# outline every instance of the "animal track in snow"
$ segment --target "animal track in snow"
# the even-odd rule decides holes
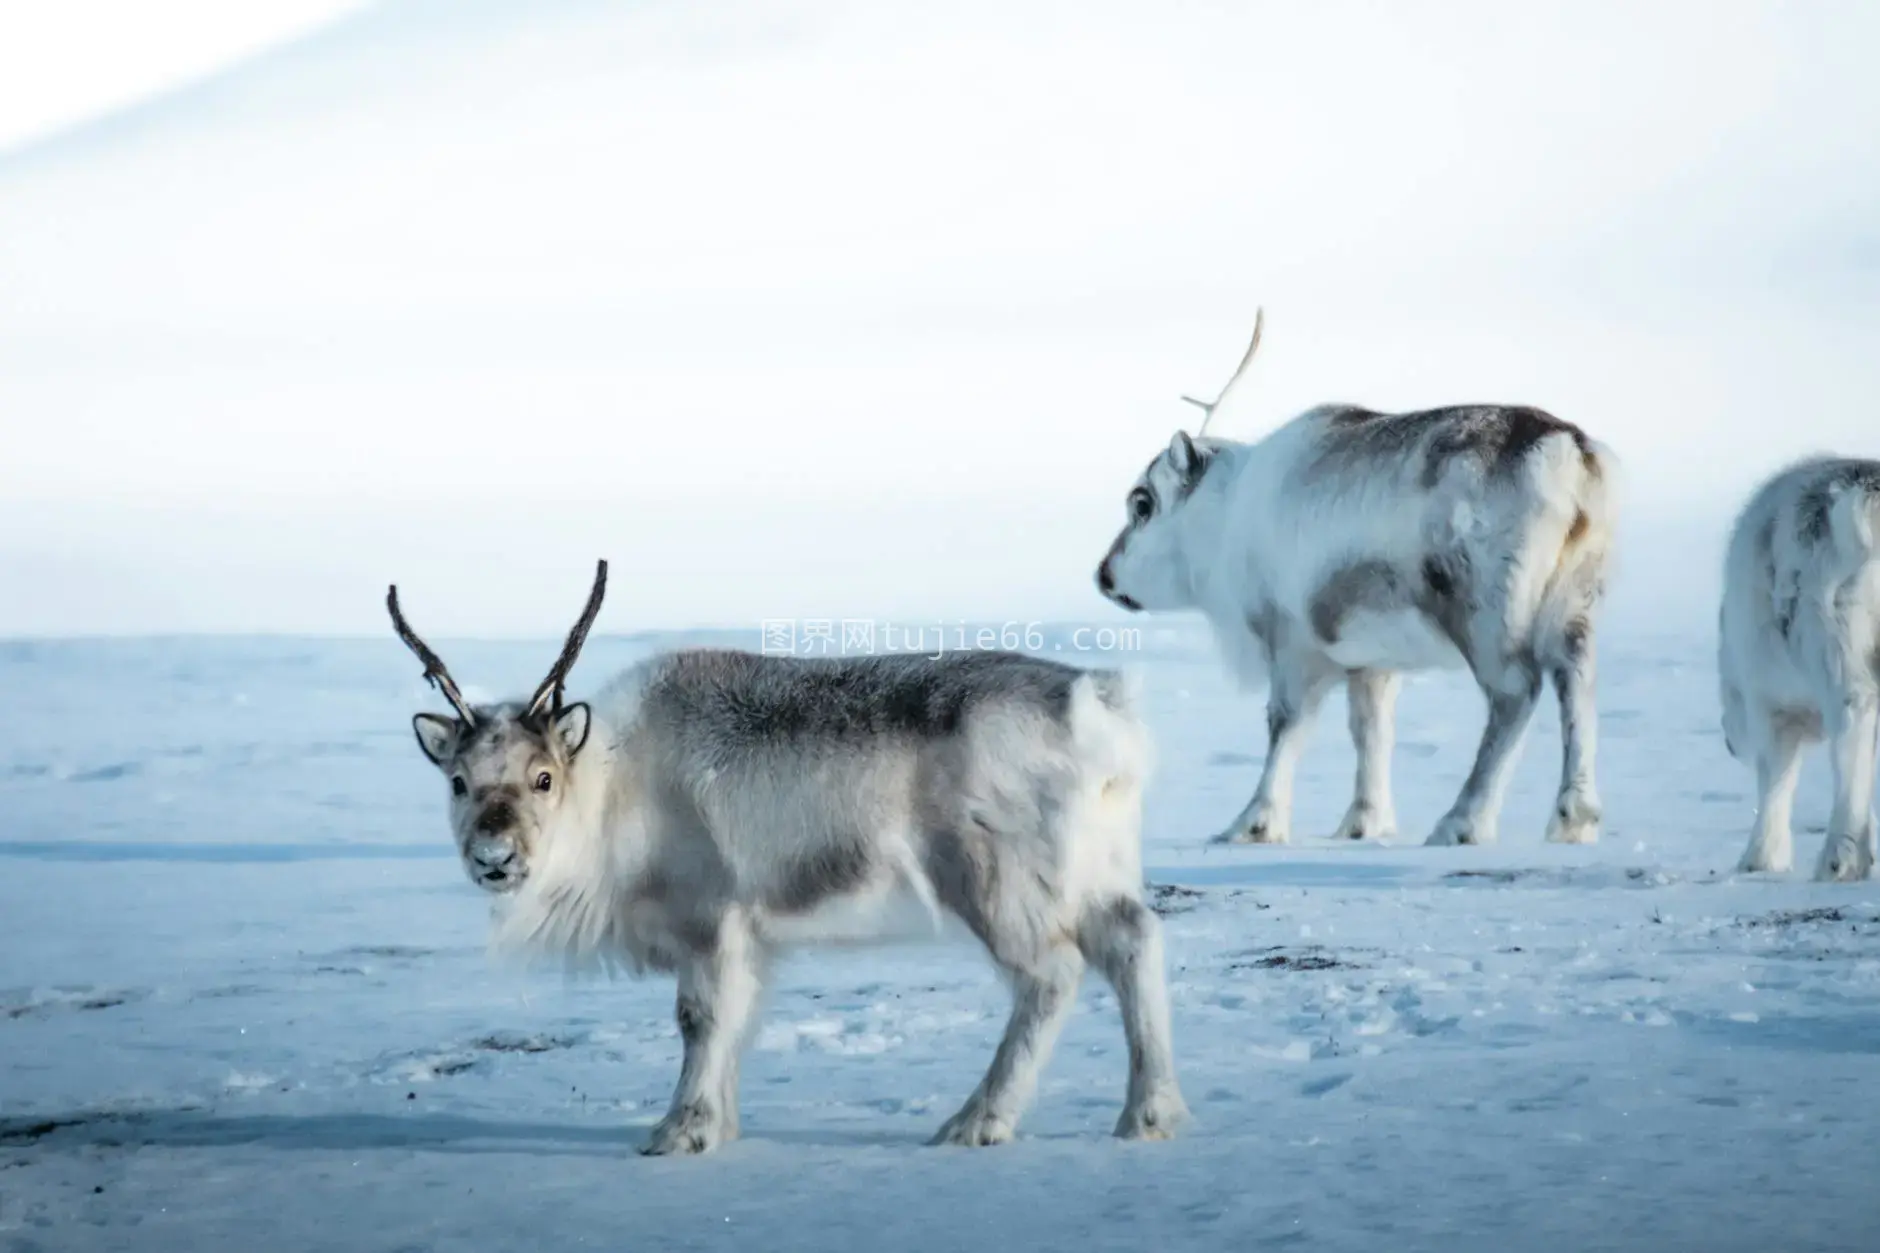
[[[1226,970],[1260,969],[1298,971],[1313,971],[1337,969],[1361,969],[1362,964],[1346,960],[1317,945],[1309,945],[1294,949],[1279,946],[1250,950],[1240,955],[1253,959],[1228,963]]]
[[[141,1001],[150,996],[147,989],[108,988],[95,986],[68,986],[19,992],[20,999],[0,1006],[0,1017],[8,1019],[39,1018],[62,1012],[103,1010]]]

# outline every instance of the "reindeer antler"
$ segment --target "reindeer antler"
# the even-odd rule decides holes
[[[440,659],[416,634],[406,621],[399,606],[396,585],[392,584],[388,590],[387,604],[395,629],[402,640],[425,664],[424,678],[441,691],[466,723],[474,725],[477,718]]]
[[[1206,402],[1187,395],[1182,396],[1183,400],[1202,409],[1205,415],[1200,428],[1196,433],[1196,437],[1204,434],[1213,413],[1226,398],[1245,371],[1259,344],[1263,327],[1263,307],[1256,311],[1256,321],[1249,346],[1234,373],[1213,402]]]
[[[569,634],[560,655],[532,697],[525,716],[533,716],[541,711],[545,699],[552,697],[551,711],[557,713],[561,710],[565,680],[583,645],[589,630],[597,616],[603,598],[607,574],[607,562],[603,559],[598,562],[594,584],[581,617]]]

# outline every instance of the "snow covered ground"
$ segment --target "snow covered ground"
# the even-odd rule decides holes
[[[459,872],[443,823],[444,790],[409,736],[409,713],[438,706],[395,641],[175,640],[0,644],[0,1249],[964,1249],[1513,1249],[1789,1250],[1873,1248],[1880,1211],[1880,887],[1731,874],[1751,816],[1750,778],[1721,748],[1707,637],[1607,639],[1601,675],[1605,839],[1590,850],[1541,844],[1559,737],[1551,707],[1535,721],[1494,850],[1419,847],[1466,769],[1481,715],[1458,677],[1414,681],[1403,696],[1396,773],[1403,837],[1391,848],[1332,845],[1353,768],[1340,702],[1329,702],[1300,776],[1300,842],[1287,849],[1213,849],[1203,843],[1247,798],[1263,751],[1259,698],[1228,691],[1199,635],[1153,630],[1141,652],[1075,658],[1143,665],[1163,762],[1147,816],[1150,875],[1166,915],[1178,1062],[1197,1121],[1171,1144],[1122,1144],[1108,1137],[1124,1088],[1123,1034],[1101,981],[1089,980],[1017,1143],[976,1152],[924,1146],[987,1065],[1007,1008],[997,979],[970,950],[915,948],[799,959],[775,989],[743,1080],[743,1140],[708,1158],[646,1160],[634,1152],[670,1093],[680,1055],[667,981],[576,984],[492,973],[481,950],[485,905]],[[437,642],[472,693],[531,686],[552,646]],[[1811,866],[1827,805],[1818,757],[1805,774],[1796,862]],[[594,638],[575,673],[576,688],[651,646],[646,639]]]

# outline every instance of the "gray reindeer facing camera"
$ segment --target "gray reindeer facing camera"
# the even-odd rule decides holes
[[[473,707],[401,614],[394,585],[386,601],[397,631],[457,713],[414,717],[419,746],[450,782],[450,823],[469,878],[501,901],[494,946],[520,955],[675,974],[683,1063],[673,1102],[643,1152],[704,1153],[738,1136],[738,1069],[771,959],[787,950],[965,933],[982,944],[1011,986],[1015,1006],[988,1073],[933,1142],[984,1146],[1012,1139],[1090,963],[1117,993],[1129,1049],[1128,1089],[1115,1135],[1166,1139],[1188,1114],[1175,1076],[1159,922],[1143,902],[1139,820],[1153,749],[1125,676],[1005,651],[914,657],[790,658],[708,648],[662,652],[623,671],[589,701],[564,703],[563,686],[602,602],[607,568],[602,561],[586,608],[551,670],[527,702]]]

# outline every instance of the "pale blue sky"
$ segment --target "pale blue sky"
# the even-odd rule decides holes
[[[1253,435],[1311,403],[1338,398],[1390,409],[1488,399],[1538,404],[1586,425],[1627,460],[1629,552],[1658,596],[1708,577],[1723,510],[1777,460],[1824,447],[1879,455],[1880,90],[1865,61],[1880,39],[1880,8],[1862,4],[1110,3],[510,4],[408,0],[347,10],[335,25],[247,62],[269,40],[310,30],[323,5],[250,6],[174,5],[175,22],[118,27],[101,3],[22,55],[22,5],[0,9],[0,47],[44,86],[1,73],[0,306],[0,634],[169,630],[380,631],[388,578],[438,632],[555,632],[579,601],[596,555],[615,563],[608,629],[782,617],[1108,617],[1090,583],[1132,477],[1237,360],[1258,304],[1269,319],[1259,364],[1219,433]],[[121,64],[97,53],[111,31],[149,53]],[[233,57],[235,68],[191,89],[145,97]]]

